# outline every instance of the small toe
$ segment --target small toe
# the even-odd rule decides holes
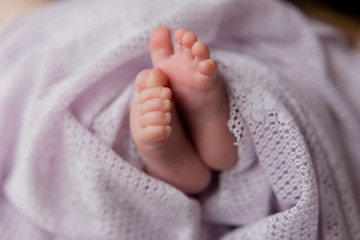
[[[174,36],[175,43],[174,46],[175,46],[174,49],[174,53],[178,53],[182,52],[183,48],[182,38],[185,32],[186,34],[187,30],[184,28],[178,28],[175,33]]]
[[[172,131],[172,130],[171,126],[165,125],[167,126],[150,126],[142,129],[141,138],[144,142],[152,143],[165,140],[169,137]]]
[[[141,114],[145,114],[147,112],[157,111],[170,112],[172,105],[170,100],[169,99],[156,98],[148,100],[141,104],[140,109]]]
[[[205,59],[209,59],[210,55],[210,53],[209,49],[205,43],[201,41],[196,41],[192,47],[192,52],[195,57],[200,61],[207,60]]]
[[[198,65],[198,69],[200,73],[206,76],[215,76],[217,73],[218,72],[217,63],[215,60],[211,59],[206,59],[208,60],[201,61]]]
[[[171,99],[172,94],[170,89],[166,87],[155,87],[153,88],[149,88],[142,90],[139,94],[139,102],[142,103],[143,103],[148,100],[154,98]]]
[[[184,33],[181,41],[184,46],[189,49],[191,49],[194,44],[197,40],[197,36],[192,32],[190,31],[188,31]]]
[[[141,116],[140,123],[142,127],[157,126],[169,125],[171,122],[171,116],[170,112],[155,111],[153,112],[148,112]]]
[[[182,40],[182,38],[184,34],[185,33],[188,31],[184,28],[178,28],[175,32],[174,36],[175,42],[181,42]]]

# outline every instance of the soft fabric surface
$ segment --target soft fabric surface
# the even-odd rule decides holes
[[[13,240],[91,240],[124,239],[129,240],[270,239],[360,239],[359,185],[360,151],[360,67],[360,59],[336,32],[328,27],[315,25],[290,6],[281,2],[265,0],[201,0],[163,1],[67,0],[53,3],[35,10],[5,28],[0,34],[0,179],[2,189],[0,199],[0,239]],[[171,186],[145,174],[129,132],[128,114],[133,92],[133,79],[140,70],[151,67],[148,44],[151,31],[160,24],[167,25],[174,29],[181,26],[193,31],[211,48],[213,58],[219,61],[221,75],[227,87],[231,106],[229,128],[237,138],[239,161],[234,168],[218,174],[209,190],[197,197],[189,197]]]

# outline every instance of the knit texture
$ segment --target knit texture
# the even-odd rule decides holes
[[[360,176],[360,107],[358,99],[360,91],[360,57],[350,49],[335,29],[315,24],[286,3],[266,0],[196,0],[169,1],[68,0],[55,2],[36,9],[6,27],[0,34],[0,240],[15,240],[23,239],[36,240],[201,240],[325,239],[360,240]],[[166,25],[173,29],[184,27],[195,32],[199,38],[209,45],[213,58],[218,61],[221,77],[226,87],[230,104],[229,130],[235,135],[239,161],[236,166],[218,174],[207,191],[196,197],[188,196],[170,185],[146,174],[129,131],[129,109],[134,91],[133,82],[137,73],[143,69],[152,67],[148,48],[150,33],[158,25]]]

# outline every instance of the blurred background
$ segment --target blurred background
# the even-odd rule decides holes
[[[343,30],[351,44],[360,51],[360,8],[359,1],[353,0],[287,0],[298,7],[308,15],[311,17],[330,24],[334,26],[338,27]]]

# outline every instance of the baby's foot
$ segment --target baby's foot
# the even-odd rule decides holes
[[[172,102],[172,95],[171,90],[167,87],[168,81],[161,69],[156,68],[153,70],[145,70],[139,73],[135,81],[135,87],[137,92],[132,105],[130,116],[130,126],[132,135],[140,153],[140,155],[145,164],[148,173],[169,183],[177,187],[186,193],[196,193],[200,192],[206,188],[210,180],[211,174],[209,169],[203,164],[194,148],[183,131],[182,127]]]
[[[150,44],[151,55],[154,66],[162,69],[170,80],[169,85],[171,89],[180,114],[190,132],[190,134],[202,159],[209,167],[219,170],[223,170],[233,166],[236,161],[236,149],[234,145],[234,137],[227,128],[228,114],[228,104],[225,90],[219,78],[217,65],[216,61],[210,58],[210,53],[208,47],[202,42],[197,40],[197,35],[180,27],[175,33],[175,48],[172,47],[170,29],[160,25],[153,33],[151,37]]]

